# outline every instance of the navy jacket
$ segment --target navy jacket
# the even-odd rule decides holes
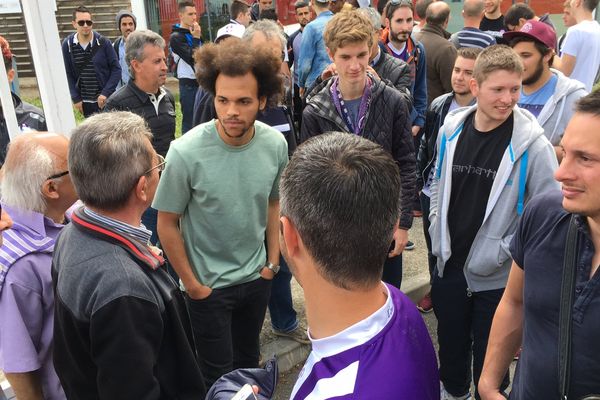
[[[93,32],[92,46],[100,46],[95,52],[92,61],[101,93],[108,98],[115,90],[121,78],[121,69],[118,59],[111,42],[97,32]],[[73,44],[73,39],[76,33],[72,33],[63,41],[62,46],[63,57],[72,101],[75,103],[82,101],[78,84],[79,74],[76,68],[71,48]]]

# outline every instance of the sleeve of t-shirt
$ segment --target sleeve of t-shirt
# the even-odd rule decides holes
[[[278,152],[279,166],[277,175],[272,188],[271,192],[269,196],[269,200],[275,200],[279,199],[279,184],[281,175],[287,164],[288,160],[287,144],[284,140],[279,148]]]
[[[166,166],[161,175],[159,183],[152,205],[152,207],[158,210],[182,215],[190,200],[192,194],[191,183],[191,175],[188,167],[181,155],[173,145],[166,155]]]
[[[517,265],[523,269],[525,268],[524,263],[524,250],[526,243],[527,238],[526,234],[532,218],[532,210],[535,206],[535,200],[533,203],[531,202],[526,206],[522,216],[518,224],[517,229],[513,236],[510,246],[510,252],[514,261]]]
[[[581,50],[581,45],[583,44],[582,39],[584,39],[580,37],[580,31],[576,29],[568,29],[563,45],[562,50],[561,48],[563,54],[567,54],[572,56],[577,57]]]
[[[19,268],[32,269],[36,267],[32,263],[32,258],[24,257],[16,262],[11,268],[4,283],[0,296],[0,314],[2,318],[0,325],[0,369],[9,373],[20,373],[38,370],[41,366],[37,350],[39,344],[35,339],[41,337],[43,326],[43,301],[40,290],[34,282],[28,284],[11,278],[11,272]]]

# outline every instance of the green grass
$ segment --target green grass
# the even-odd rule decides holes
[[[176,103],[176,127],[175,134],[176,138],[180,137],[181,135],[182,116],[178,93],[174,94]],[[35,106],[44,109],[40,98],[32,98],[23,100]],[[84,116],[77,110],[73,109],[74,114],[77,125],[84,121]]]

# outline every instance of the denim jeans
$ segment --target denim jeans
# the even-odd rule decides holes
[[[452,395],[457,397],[465,394],[469,391],[472,377],[476,389],[481,373],[493,317],[504,290],[500,289],[477,292],[468,292],[466,280],[462,268],[447,265],[444,270],[444,278],[434,275],[431,293],[434,313],[438,321],[437,331],[439,346],[440,378],[446,390]],[[509,384],[509,377],[507,373],[500,388],[505,391]],[[476,391],[475,396],[477,400],[481,399]]]
[[[100,109],[97,102],[92,103],[86,102],[82,102],[83,114],[85,118],[87,118],[96,113],[100,112]]]
[[[192,325],[199,358],[199,364],[205,379],[206,387],[210,388],[215,381],[224,374],[239,368],[257,368],[260,354],[259,337],[265,315],[271,287],[271,281],[260,278],[253,281],[221,289],[214,289],[206,299],[196,300],[187,297]]]
[[[157,217],[158,211],[149,206],[144,212],[141,220],[146,229],[151,230],[152,234],[150,241],[152,245],[156,246],[158,242],[157,227]]]
[[[179,80],[179,86],[180,102],[182,114],[182,134],[184,134],[192,128],[193,128],[193,120],[194,106],[196,94],[198,87],[198,85],[195,80],[183,78]]]
[[[271,318],[271,322],[273,329],[282,332],[289,332],[295,330],[298,326],[297,314],[293,306],[290,283],[292,276],[291,271],[282,255],[280,258],[280,270],[273,280],[272,285],[269,303],[269,310]]]

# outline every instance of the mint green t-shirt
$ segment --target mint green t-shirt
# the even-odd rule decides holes
[[[243,146],[229,146],[219,137],[214,120],[197,126],[178,139],[172,142],[166,158],[167,164],[162,174],[152,206],[156,210],[181,214],[181,229],[187,255],[196,276],[201,283],[215,289],[245,283],[259,278],[259,272],[266,261],[266,253],[264,244],[267,219],[268,202],[279,198],[278,186],[281,174],[288,161],[287,143],[280,132],[260,122],[255,121],[255,135],[249,143]]]

